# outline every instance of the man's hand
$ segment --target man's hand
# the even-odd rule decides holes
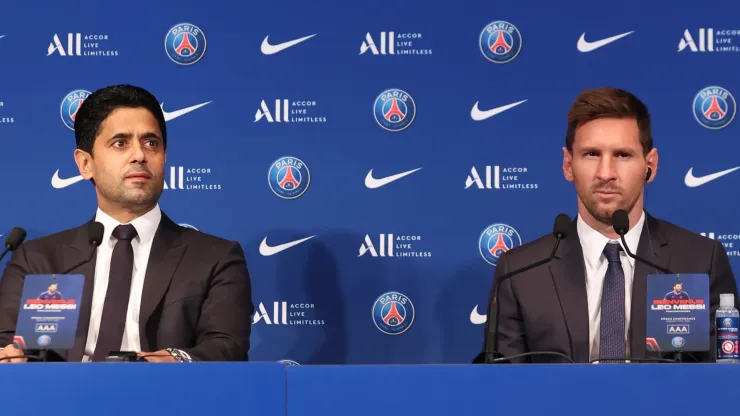
[[[7,357],[20,357],[25,355],[24,351],[16,348],[14,344],[9,344],[2,350],[0,350],[0,364],[11,363],[24,363],[29,360],[26,358],[13,358],[7,359]]]
[[[173,363],[178,362],[172,355],[171,353],[166,350],[162,350],[154,352],[139,352],[137,353],[139,357],[142,357],[149,362],[171,362]]]

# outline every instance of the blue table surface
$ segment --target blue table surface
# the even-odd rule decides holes
[[[60,415],[103,415],[107,416],[170,415],[211,415],[216,411],[228,414],[248,414],[270,416],[285,416],[286,385],[286,367],[278,363],[195,363],[191,364],[141,363],[33,363],[29,364],[9,364],[0,366],[3,382],[0,388],[4,414],[21,414],[35,410]]]
[[[366,366],[308,366],[288,368],[288,412],[289,416],[376,415],[385,411],[406,415],[575,415],[644,415],[653,412],[667,412],[673,415],[710,414],[713,405],[718,405],[716,391],[722,391],[734,402],[735,392],[721,387],[724,383],[734,383],[740,376],[740,366],[716,364],[600,364],[596,365],[506,365],[484,366],[462,365]]]
[[[733,388],[723,388],[727,383],[733,385],[740,376],[740,365],[700,364],[497,365],[489,366],[443,365],[285,366],[279,363],[245,363],[148,364],[144,363],[60,363],[1,365],[0,372],[4,379],[0,394],[5,399],[3,410],[7,412],[40,409],[60,415],[198,415],[220,413],[273,416],[340,416],[376,415],[383,412],[411,415],[569,415],[639,415],[663,411],[675,415],[707,414],[717,402],[718,391],[734,403]]]

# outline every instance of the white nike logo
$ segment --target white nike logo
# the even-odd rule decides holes
[[[271,45],[268,40],[269,35],[265,37],[261,45],[261,52],[265,55],[270,55],[274,54],[298,44],[317,35],[315,34],[296,39],[291,41],[280,43],[281,44]]]
[[[59,177],[59,169],[54,174],[51,180],[51,185],[57,189],[61,189],[72,185],[78,182],[83,180],[83,177],[80,175],[74,177],[68,178],[63,179]]]
[[[476,121],[482,121],[521,104],[527,101],[526,99],[521,101],[514,103],[498,107],[493,109],[482,111],[478,108],[479,101],[475,103],[471,111],[471,118]]]
[[[400,173],[383,178],[377,179],[372,176],[373,170],[372,168],[366,176],[365,181],[365,186],[370,189],[375,189],[381,187],[390,183],[413,173],[421,169],[422,168],[417,168],[412,170]]]
[[[697,187],[719,178],[740,169],[740,166],[707,175],[698,177],[693,176],[693,167],[689,169],[685,177],[685,185],[688,187]]]
[[[592,42],[585,41],[585,32],[582,34],[577,43],[577,49],[581,52],[589,52],[595,50],[624,37],[629,35],[635,31],[628,32],[617,35],[596,41]]]
[[[470,317],[471,324],[472,323],[477,325],[479,324],[483,324],[487,321],[487,317],[488,316],[479,314],[477,310],[478,305],[477,304],[471,312]]]
[[[181,109],[174,111],[170,112],[166,112],[163,108],[164,103],[161,103],[161,108],[164,115],[165,121],[170,121],[181,116],[198,109],[212,102],[211,100],[207,102],[203,103]]]
[[[270,256],[278,253],[288,249],[292,247],[302,243],[314,237],[316,235],[305,238],[282,244],[272,247],[267,244],[267,236],[263,239],[259,247],[259,251],[261,255],[266,256]]]
[[[6,36],[7,35],[0,35],[0,38],[2,38]]]

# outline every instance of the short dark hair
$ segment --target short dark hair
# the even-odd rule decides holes
[[[93,147],[95,139],[99,133],[101,125],[106,118],[116,109],[121,107],[132,108],[142,107],[150,111],[157,121],[162,135],[163,145],[166,150],[167,140],[166,123],[159,103],[155,96],[143,88],[131,85],[114,85],[97,90],[88,96],[83,102],[76,114],[74,125],[76,144],[77,148],[92,154]]]
[[[650,116],[647,106],[634,95],[622,89],[607,87],[584,90],[574,101],[568,113],[568,123],[566,137],[566,147],[572,153],[576,129],[583,124],[590,121],[603,118],[632,118],[637,121],[640,142],[643,148],[643,153],[647,154],[653,147]]]

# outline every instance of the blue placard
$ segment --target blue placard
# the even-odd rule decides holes
[[[16,342],[28,349],[69,349],[73,347],[76,335],[81,301],[84,283],[84,275],[26,275],[24,283],[21,304],[16,329]]]
[[[646,345],[647,351],[656,352],[671,352],[675,351],[698,352],[708,351],[710,344],[710,314],[709,291],[709,276],[705,274],[652,274],[647,276],[647,334]]]

